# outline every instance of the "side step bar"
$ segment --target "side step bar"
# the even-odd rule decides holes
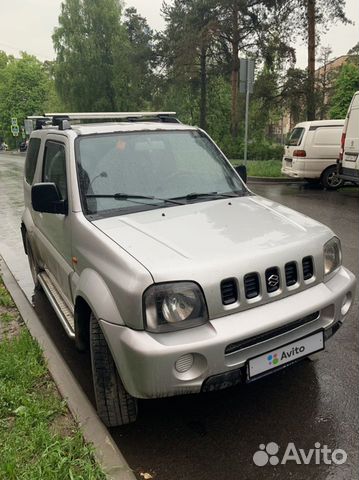
[[[67,334],[71,338],[75,338],[74,317],[72,313],[66,304],[63,300],[58,290],[46,272],[42,271],[38,276],[39,281],[49,301],[53,307],[55,312],[63,326]]]

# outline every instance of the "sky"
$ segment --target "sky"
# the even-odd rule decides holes
[[[58,18],[60,11],[61,0],[0,0],[0,50],[18,57],[20,51],[25,51],[36,56],[42,61],[54,59],[55,55],[52,45],[51,36],[55,27],[58,23]],[[321,46],[331,46],[334,58],[344,54],[359,41],[359,0],[346,0],[346,15],[354,21],[355,25],[346,26],[340,25],[332,26],[327,34],[321,36]],[[149,24],[154,30],[160,30],[165,26],[160,11],[163,0],[125,0],[126,7],[134,6],[142,16],[146,17]],[[299,40],[296,45],[297,55],[297,67],[306,67],[307,54],[305,46]]]

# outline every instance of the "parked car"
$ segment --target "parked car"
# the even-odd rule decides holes
[[[352,182],[359,185],[359,92],[356,92],[354,95],[348,110],[345,122],[341,143],[341,150],[339,160],[339,168],[338,170],[340,179]]]
[[[8,150],[8,146],[5,142],[1,142],[0,145],[0,151],[6,151]]]
[[[90,349],[94,388],[99,416],[108,427],[133,422],[137,415],[137,400],[218,390],[228,386],[257,380],[325,348],[326,342],[341,326],[352,304],[356,281],[354,275],[343,267],[340,240],[329,228],[297,212],[254,194],[246,186],[224,155],[203,130],[182,124],[169,114],[71,114],[54,117],[48,127],[38,118],[38,129],[32,132],[25,162],[24,190],[25,204],[21,228],[25,249],[36,288],[43,289],[67,333],[80,350]],[[114,123],[71,125],[71,119],[103,118],[124,120]]]
[[[337,162],[340,146],[340,141],[344,125],[344,120],[321,120],[319,121],[301,122],[295,126],[290,135],[286,145],[282,163],[282,173],[290,177],[306,179],[309,182],[320,182],[326,189],[337,189],[345,182],[337,176]]]

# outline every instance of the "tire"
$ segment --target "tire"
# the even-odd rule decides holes
[[[321,182],[324,188],[328,189],[329,190],[335,190],[343,185],[344,181],[337,176],[337,167],[335,166],[331,166],[324,171],[321,177]]]
[[[35,288],[36,291],[41,291],[42,287],[38,279],[38,274],[39,274],[41,270],[34,255],[28,236],[26,234],[25,240],[27,253],[29,264],[29,265]]]
[[[106,341],[99,324],[92,312],[90,318],[90,341],[91,359],[94,389],[98,415],[106,426],[111,427],[119,426],[136,421],[137,415],[137,400],[126,392],[118,373],[117,369]]]

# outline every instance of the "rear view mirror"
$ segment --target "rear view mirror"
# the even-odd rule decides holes
[[[63,200],[55,183],[40,183],[33,185],[31,191],[31,198],[33,209],[38,212],[58,214],[62,214],[66,215],[68,212],[67,201]]]
[[[241,166],[236,166],[235,169],[245,184],[247,181],[247,170],[245,165],[239,165]]]

